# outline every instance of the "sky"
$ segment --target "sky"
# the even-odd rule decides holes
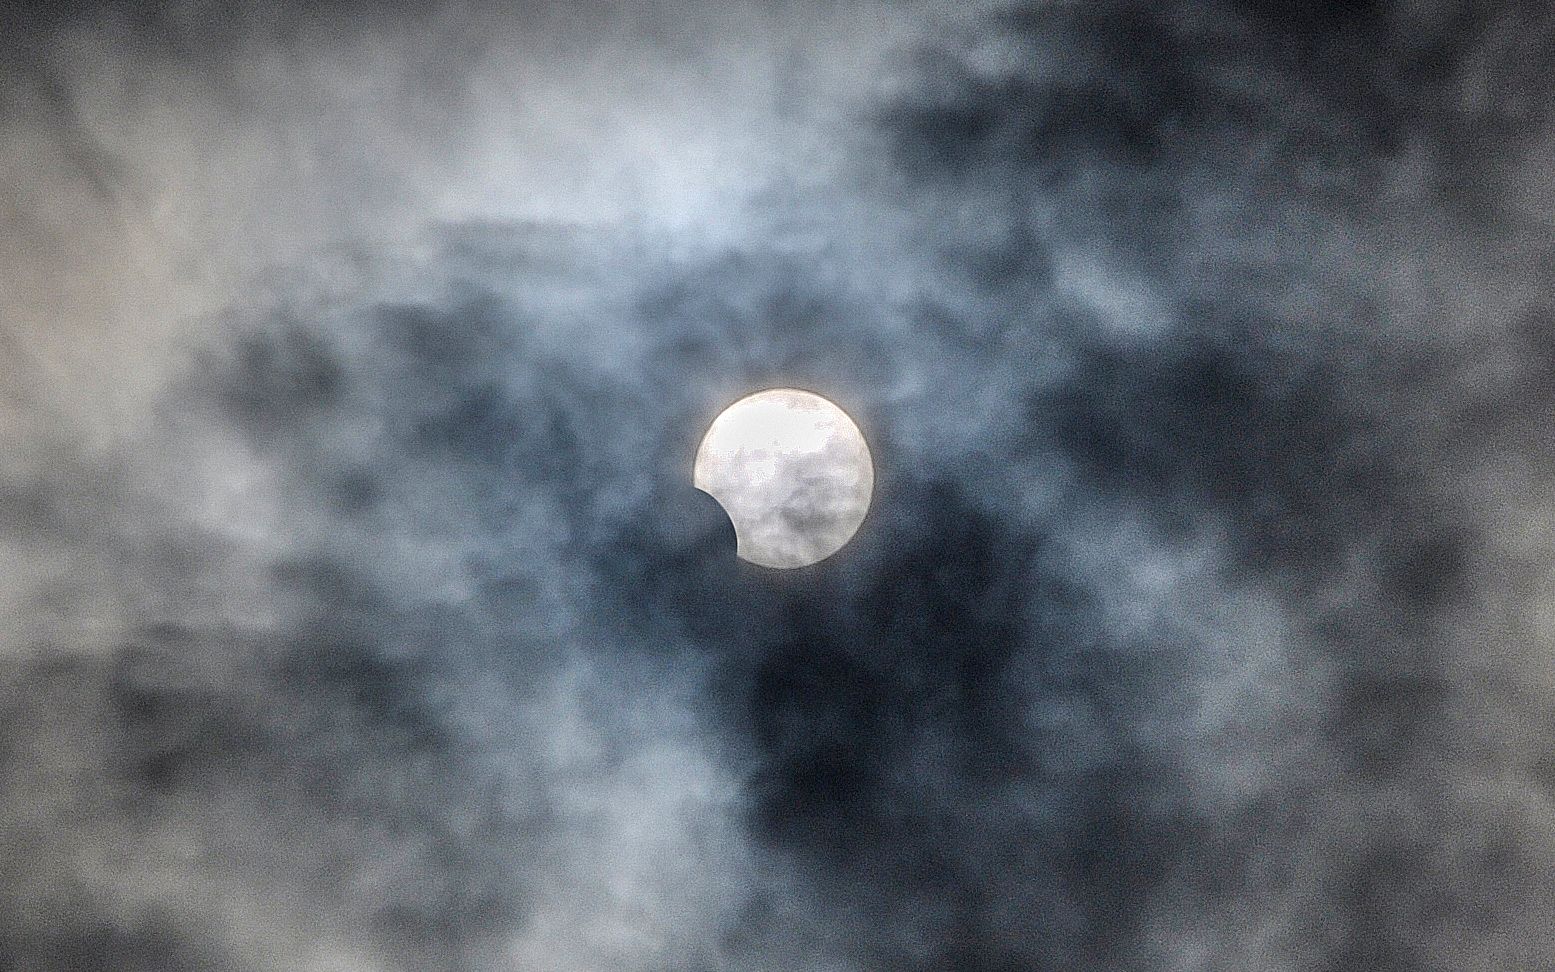
[[[1548,442],[1555,383],[1555,10],[1519,0],[1053,2],[752,0],[247,4],[185,0],[10,7],[0,27],[0,966],[20,972],[1322,972],[1487,971],[1555,967],[1555,455]],[[777,572],[737,560],[728,517],[690,482],[697,441],[725,404],[771,386],[815,390],[856,418],[875,458],[874,505],[854,541],[820,565]]]

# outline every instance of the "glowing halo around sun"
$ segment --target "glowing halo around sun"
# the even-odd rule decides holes
[[[858,425],[839,407],[815,393],[791,388],[776,388],[752,394],[735,402],[718,415],[705,434],[695,458],[693,484],[719,502],[735,527],[738,557],[769,568],[790,569],[814,564],[836,553],[856,534],[869,509],[875,482],[872,456]]]

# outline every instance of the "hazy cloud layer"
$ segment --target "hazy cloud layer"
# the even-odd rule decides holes
[[[1555,364],[1550,14],[1541,4],[945,4],[685,3],[210,8],[77,5],[6,16],[0,92],[0,965],[33,972],[448,970],[1506,970],[1555,965],[1554,687],[1555,463],[1547,443]],[[729,522],[689,481],[700,432],[735,397],[779,384],[827,394],[860,421],[876,461],[875,508],[852,544],[822,565],[777,573],[736,561]]]

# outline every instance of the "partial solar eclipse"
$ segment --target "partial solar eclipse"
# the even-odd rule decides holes
[[[727,513],[736,531],[738,557],[768,568],[790,569],[811,565],[836,553],[856,534],[869,509],[874,483],[873,460],[860,428],[837,405],[813,393],[789,387],[757,392],[730,405],[712,423],[699,446],[694,465],[693,486],[711,495]]]

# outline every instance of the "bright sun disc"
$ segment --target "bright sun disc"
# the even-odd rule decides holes
[[[779,388],[752,394],[732,404],[715,419],[702,440],[695,460],[693,484],[719,501],[735,526],[738,556],[750,562],[771,568],[796,568],[815,563],[837,552],[854,536],[868,512],[874,484],[873,460],[860,429],[846,413],[825,398],[799,389]]]

